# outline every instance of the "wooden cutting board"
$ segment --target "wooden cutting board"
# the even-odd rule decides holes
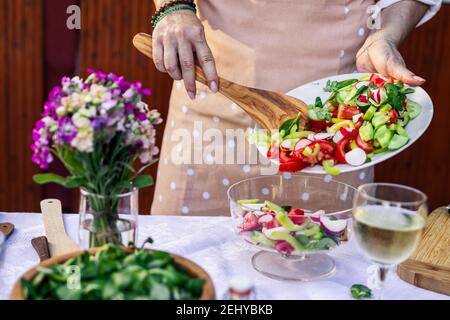
[[[432,212],[427,219],[427,226],[425,230],[421,241],[416,251],[409,260],[398,266],[397,273],[401,279],[418,287],[444,294],[450,295],[450,214],[446,207],[441,207]]]

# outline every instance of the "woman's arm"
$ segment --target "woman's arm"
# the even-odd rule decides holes
[[[385,76],[390,76],[411,85],[421,85],[426,81],[406,68],[405,63],[397,48],[406,37],[415,27],[428,10],[428,6],[415,0],[405,0],[396,3],[381,12],[381,29],[375,30],[368,38],[363,46],[357,54],[357,67],[360,72],[377,72]]]
[[[190,98],[195,100],[196,92],[196,84],[195,67],[196,59],[201,66],[208,81],[210,89],[214,92],[218,92],[218,78],[214,58],[206,40],[203,26],[196,14],[188,10],[172,12],[159,22],[153,32],[153,58],[156,68],[162,72],[166,72],[175,80],[184,80],[185,87]],[[165,0],[154,0],[156,7],[159,8],[166,3],[171,1]]]

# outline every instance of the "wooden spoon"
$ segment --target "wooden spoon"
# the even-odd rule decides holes
[[[261,127],[269,130],[276,129],[285,121],[295,117],[300,113],[304,115],[299,122],[300,130],[305,128],[307,116],[307,105],[301,100],[279,93],[243,86],[219,77],[219,92],[237,104],[253,118]],[[144,33],[140,33],[134,37],[133,42],[134,46],[141,52],[148,57],[152,59],[152,39],[150,35]],[[207,81],[201,67],[196,66],[196,80],[203,84],[208,85]]]
[[[47,199],[40,202],[44,224],[46,236],[47,237],[51,256],[57,256],[76,251],[80,251],[82,249],[71,239],[70,239],[65,230],[63,219],[61,202],[56,199]]]

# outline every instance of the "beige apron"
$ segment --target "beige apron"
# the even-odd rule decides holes
[[[366,23],[368,16],[366,9],[374,1],[314,0],[198,0],[199,15],[205,27],[206,37],[216,60],[218,72],[222,77],[244,85],[281,92],[286,92],[308,82],[325,77],[355,71],[355,55],[364,42],[368,33]],[[227,189],[235,182],[261,174],[261,166],[252,162],[257,152],[246,144],[245,159],[239,158],[229,164],[231,157],[238,158],[237,153],[246,142],[241,137],[242,131],[255,125],[238,106],[219,94],[213,94],[205,87],[198,84],[196,101],[190,101],[181,82],[174,82],[159,168],[152,214],[181,215],[229,215]],[[355,185],[373,180],[373,169],[343,175],[332,178]],[[231,135],[237,130],[241,130],[236,138]]]

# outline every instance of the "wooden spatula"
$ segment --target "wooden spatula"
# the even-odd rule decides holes
[[[53,257],[72,252],[83,250],[71,239],[70,239],[65,230],[63,219],[61,202],[56,199],[47,199],[40,202],[44,224],[46,236],[48,240],[50,251],[51,256]]]
[[[261,127],[269,130],[276,129],[285,121],[296,116],[300,113],[304,115],[299,122],[299,126],[302,130],[306,124],[307,106],[303,101],[283,94],[244,86],[237,84],[219,77],[219,92],[237,104],[253,118]],[[148,57],[152,59],[152,39],[150,35],[144,33],[140,33],[134,37],[133,42],[134,46],[141,52]],[[207,85],[207,81],[201,68],[196,65],[196,73],[197,81]]]

